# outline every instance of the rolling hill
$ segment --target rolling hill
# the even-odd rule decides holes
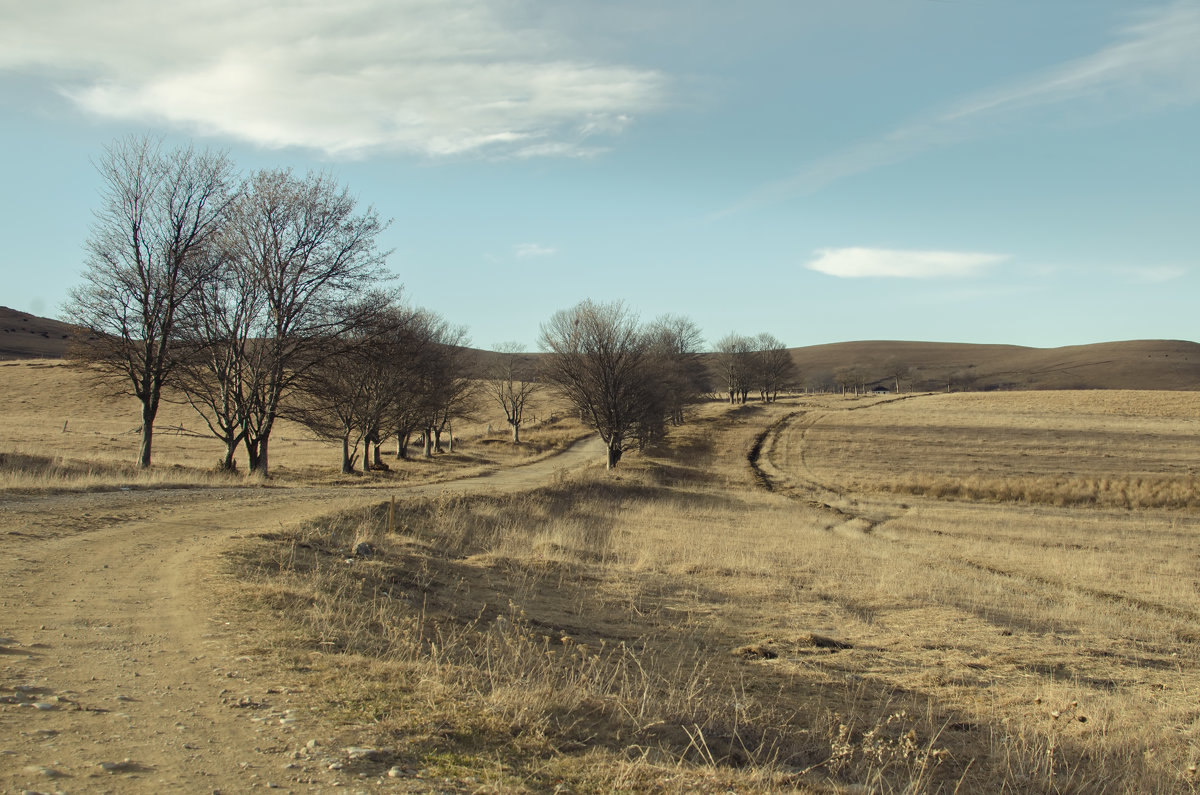
[[[1176,340],[1139,340],[1050,348],[1035,348],[1005,345],[883,341],[845,342],[792,349],[793,357],[802,374],[802,383],[813,387],[835,383],[835,374],[842,368],[859,368],[868,387],[879,385],[893,388],[898,373],[902,388],[919,390],[1072,389],[1121,389],[1200,390],[1200,343]]]
[[[901,388],[914,390],[1101,389],[1200,390],[1200,343],[1176,340],[1141,340],[1049,348],[1036,348],[1007,345],[890,341],[855,341],[794,348],[791,352],[801,374],[801,385],[813,388],[834,388],[839,370],[854,369],[861,384],[894,388],[898,375]],[[65,355],[71,329],[68,324],[0,306],[0,359],[59,358]],[[538,354],[524,354],[521,364],[532,372]],[[478,350],[478,362],[487,363],[495,354]]]
[[[0,306],[0,359],[53,358],[61,358],[65,354],[71,330],[70,326],[64,323],[6,307]]]

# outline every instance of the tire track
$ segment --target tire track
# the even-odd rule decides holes
[[[289,687],[289,675],[265,659],[235,655],[259,628],[212,593],[227,586],[216,574],[223,552],[250,535],[380,501],[381,490],[327,487],[62,494],[34,499],[0,499],[0,575],[0,609],[4,614],[0,659],[0,791],[241,792],[253,787],[277,787],[296,792],[321,792],[361,782],[337,747],[310,758],[300,754],[308,739],[327,737],[325,718],[310,713],[301,690]],[[526,490],[548,482],[563,470],[601,460],[602,445],[587,439],[550,458],[471,479],[393,489],[398,496]],[[398,792],[410,791],[417,783],[383,778],[368,783]],[[35,535],[12,535],[36,517],[43,519]],[[78,516],[103,509],[106,522],[79,523]],[[337,768],[318,759],[341,754]]]
[[[869,535],[882,525],[906,515],[912,510],[899,503],[880,504],[877,500],[867,502],[865,497],[853,495],[838,486],[819,482],[809,467],[805,442],[809,430],[837,411],[818,413],[795,412],[772,424],[757,437],[748,459],[756,478],[766,490],[782,494],[839,519],[844,527],[861,523],[863,535]],[[1030,572],[1015,571],[957,556],[947,555],[940,560],[1011,582],[1022,581],[1047,591],[1052,596],[1066,592],[1136,611],[1153,613],[1172,620],[1200,624],[1200,612],[1130,595],[1049,578]],[[797,477],[792,470],[780,467],[770,455],[783,445],[786,460],[797,460],[805,477]],[[1191,629],[1172,628],[1171,632],[1180,640],[1186,642],[1200,642],[1200,633]],[[913,395],[843,409],[854,412],[921,396]],[[913,556],[920,555],[917,550],[897,539],[875,536],[886,542],[897,546]],[[799,438],[800,449],[797,453],[787,448],[792,437]]]

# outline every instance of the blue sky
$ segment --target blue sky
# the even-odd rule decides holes
[[[473,343],[485,348],[510,339],[534,348],[542,321],[585,298],[624,301],[646,320],[667,312],[692,316],[712,342],[729,332],[771,331],[792,346],[871,338],[1006,343],[1043,347],[1138,338],[1195,339],[1200,256],[1200,3],[1097,0],[662,0],[349,0],[345,2],[97,0],[0,0],[0,134],[5,189],[0,194],[0,304],[54,317],[78,276],[100,184],[91,163],[114,137],[145,131],[228,151],[240,166],[328,170],[393,222],[381,243],[411,300],[469,327]]]

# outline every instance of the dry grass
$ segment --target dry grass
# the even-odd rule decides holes
[[[201,418],[185,403],[164,401],[155,424],[154,467],[146,473],[133,466],[140,440],[140,404],[132,397],[115,393],[62,360],[0,361],[0,377],[6,386],[0,393],[0,491],[41,492],[119,488],[262,485],[254,479],[231,477],[215,471],[224,449],[210,436]],[[386,487],[399,482],[410,483],[470,476],[502,466],[532,461],[561,449],[587,433],[556,403],[548,399],[534,409],[539,416],[523,431],[524,445],[509,444],[502,413],[480,400],[471,419],[456,426],[456,451],[424,461],[415,447],[408,462],[385,456],[390,472],[372,472],[368,477],[340,475],[340,447],[320,440],[297,424],[280,420],[271,438],[272,484],[312,483]]]
[[[1031,428],[1044,435],[1038,455],[1068,461],[1050,435],[1060,423],[1083,436],[1092,422],[1113,458],[1076,461],[1080,476],[1119,478],[1122,464],[1165,476],[1192,455],[1161,440],[1186,436],[1192,414],[1168,395],[1044,395],[934,396],[883,404],[826,397],[766,408],[710,406],[665,449],[612,477],[593,473],[525,495],[406,503],[400,507],[397,534],[386,534],[384,508],[268,539],[236,564],[253,603],[276,610],[287,628],[266,646],[292,663],[342,715],[342,740],[387,749],[374,774],[392,763],[505,791],[847,791],[1144,792],[1193,791],[1200,754],[1198,525],[1191,509],[1137,511],[895,496],[877,459],[838,452],[841,445],[886,450],[898,468],[914,468],[918,458],[946,473],[973,471],[979,433],[960,430],[984,426],[1001,462],[1021,460]],[[800,412],[765,448],[778,492],[759,489],[744,457],[762,431],[792,412]],[[352,558],[347,551],[364,539],[381,551],[370,559]],[[894,433],[929,442],[897,451]],[[1117,408],[1142,414],[1106,424]]]
[[[346,772],[377,777],[395,763],[469,791],[1192,792],[1200,753],[1200,529],[1194,483],[1200,472],[1200,396],[1190,393],[1066,392],[927,395],[898,400],[806,398],[770,407],[709,405],[665,447],[613,474],[585,473],[528,494],[407,501],[397,505],[396,532],[388,532],[386,505],[242,545],[231,562],[249,651],[283,664],[326,721],[328,742],[382,749]],[[29,490],[223,482],[209,470],[221,451],[201,436],[160,434],[155,471],[134,472],[136,404],[106,399],[59,362],[2,364],[0,490]],[[285,428],[272,449],[282,484],[309,482],[370,486],[459,475],[547,454],[580,431],[560,418],[529,430],[530,445],[513,451],[498,417],[485,415],[459,429],[463,452],[366,478],[334,476],[339,451]],[[187,407],[167,406],[162,425],[198,429]],[[747,463],[747,453],[761,438],[760,463],[768,492]]]
[[[1109,392],[1060,392],[934,395],[911,401],[896,402],[874,411],[841,412],[814,425],[805,435],[804,446],[814,478],[857,492],[878,490],[946,498],[1068,506],[1094,505],[1121,508],[1194,508],[1200,505],[1200,470],[1194,447],[1200,428],[1200,393]]]

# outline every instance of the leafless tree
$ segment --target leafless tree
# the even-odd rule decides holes
[[[424,437],[424,457],[429,458],[434,452],[443,453],[442,434],[449,434],[449,451],[453,452],[454,442],[452,420],[467,416],[477,383],[466,370],[464,359],[468,337],[465,327],[451,326],[438,316],[430,314],[429,321],[434,345],[425,364],[425,383],[427,412]]]
[[[518,342],[506,342],[496,347],[497,356],[489,367],[482,385],[485,394],[494,402],[499,404],[504,412],[506,420],[512,431],[512,442],[520,445],[520,428],[524,424],[526,411],[541,385],[522,365],[520,356],[522,348]]]
[[[671,315],[664,315],[655,320],[648,330],[650,336],[651,350],[658,363],[655,369],[662,388],[668,416],[672,425],[682,425],[685,407],[696,402],[701,396],[709,391],[708,373],[700,357],[703,338],[700,329],[689,317]]]
[[[782,341],[765,331],[753,339],[755,354],[753,363],[756,369],[755,375],[761,399],[765,402],[773,402],[777,397],[779,390],[791,387],[797,379],[796,367],[790,352]]]
[[[172,383],[201,417],[214,435],[225,444],[225,453],[219,468],[229,471],[236,470],[236,452],[245,435],[245,418],[248,408],[248,368],[259,341],[254,338],[255,320],[261,307],[262,293],[252,281],[252,275],[247,269],[233,267],[227,259],[217,274],[198,288],[183,306],[183,321],[180,325],[180,341],[185,352],[172,378]],[[216,250],[223,253],[226,249],[222,246]]]
[[[262,294],[250,336],[255,340],[244,369],[246,406],[243,439],[252,471],[267,475],[269,439],[284,398],[307,369],[338,352],[337,340],[364,320],[353,308],[362,306],[363,293],[379,278],[385,257],[377,248],[377,236],[387,227],[372,207],[359,212],[354,198],[327,175],[309,174],[301,179],[288,170],[266,170],[251,176],[235,208],[231,249],[236,268],[246,270],[248,283]]]
[[[719,376],[724,383],[731,403],[745,403],[753,384],[755,368],[754,356],[755,346],[752,339],[735,333],[730,333],[717,342],[715,362]]]
[[[120,139],[107,146],[96,165],[104,184],[103,199],[86,243],[88,257],[82,285],[73,290],[63,315],[83,330],[75,354],[104,373],[126,383],[142,404],[141,442],[137,462],[140,467],[151,466],[153,427],[166,382],[176,366],[175,335],[181,307],[219,268],[220,258],[212,254],[212,241],[224,225],[235,188],[234,168],[226,155],[186,146],[164,151],[160,141],[145,136]]]
[[[363,472],[384,467],[378,459],[378,442],[382,437],[384,421],[407,385],[410,374],[408,367],[418,313],[384,292],[369,295],[352,313],[360,319],[359,325],[330,341],[337,355],[320,356],[297,376],[291,396],[281,407],[281,415],[297,420],[321,437],[341,444],[343,474],[353,473],[361,443]]]
[[[869,374],[865,367],[855,364],[837,368],[834,372],[834,382],[842,391],[843,395],[851,391],[856,395],[864,391],[869,380]]]
[[[541,345],[548,353],[544,367],[544,379],[559,391],[579,412],[582,419],[597,431],[607,448],[606,464],[609,469],[616,467],[624,452],[638,442],[638,428],[647,424],[652,381],[647,365],[651,358],[649,336],[640,328],[636,318],[620,303],[597,303],[587,300],[570,309],[557,312],[542,328]]]
[[[902,386],[906,386],[911,387],[912,372],[910,367],[893,358],[886,361],[881,370],[884,378],[893,381],[894,385],[894,391],[899,394],[902,390]]]

